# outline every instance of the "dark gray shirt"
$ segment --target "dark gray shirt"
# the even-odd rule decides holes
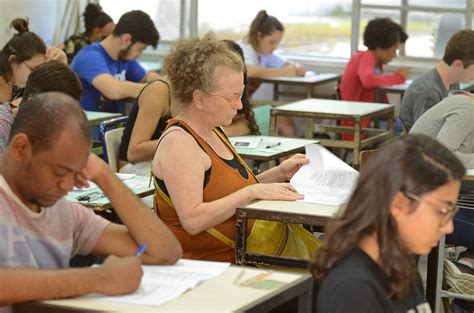
[[[459,158],[466,168],[474,168],[474,97],[470,96],[459,95],[447,97],[443,100],[424,113],[414,124],[410,132],[415,134],[420,133],[436,139],[452,151]]]
[[[400,107],[400,117],[406,129],[409,130],[422,114],[446,97],[447,97],[449,91],[445,87],[443,82],[436,68],[435,67],[413,81],[403,96]],[[459,84],[457,83],[450,86],[450,90],[459,89]]]

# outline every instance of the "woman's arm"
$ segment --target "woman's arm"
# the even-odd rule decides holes
[[[169,94],[168,85],[158,81],[151,84],[145,88],[138,99],[139,110],[135,124],[132,131],[127,153],[128,162],[135,163],[151,160],[152,159],[157,140],[150,140],[158,124],[159,120],[164,114],[168,113]]]
[[[167,135],[163,139],[158,149],[153,162],[153,170],[155,175],[165,181],[166,186],[183,228],[192,235],[202,232],[223,222],[235,214],[236,207],[242,204],[257,199],[296,200],[303,197],[296,193],[290,184],[256,184],[248,186],[217,200],[210,202],[203,202],[203,187],[204,173],[211,165],[211,161],[188,133],[180,130]]]
[[[247,74],[249,78],[262,78],[282,76],[297,76],[298,72],[298,68],[292,65],[288,65],[281,68],[268,68],[260,66],[252,65],[247,65]]]

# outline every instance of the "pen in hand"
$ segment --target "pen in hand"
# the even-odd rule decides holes
[[[137,257],[138,257],[146,250],[147,246],[146,242],[145,244],[144,242],[143,244],[139,246],[134,256]]]
[[[277,142],[277,143],[270,144],[266,146],[266,149],[269,149],[274,148],[281,145],[281,142]]]

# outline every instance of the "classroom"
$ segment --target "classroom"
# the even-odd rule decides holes
[[[0,265],[0,313],[47,312],[153,312],[474,313],[474,2],[470,0],[337,0],[329,2],[301,0],[220,1],[214,0],[0,0]]]

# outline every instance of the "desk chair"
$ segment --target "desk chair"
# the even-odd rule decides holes
[[[260,134],[263,136],[269,136],[270,120],[270,112],[273,106],[270,104],[266,104],[264,105],[256,106],[252,107],[255,116],[255,120],[259,128]]]
[[[359,153],[359,170],[362,170],[363,168],[367,163],[367,161],[375,155],[377,151],[376,149],[371,149],[373,150],[364,150]]]
[[[103,156],[104,160],[108,163],[114,172],[117,172],[118,168],[118,150],[121,142],[124,129],[124,125],[128,119],[128,116],[125,116],[102,122],[99,126],[99,133],[103,148]]]

